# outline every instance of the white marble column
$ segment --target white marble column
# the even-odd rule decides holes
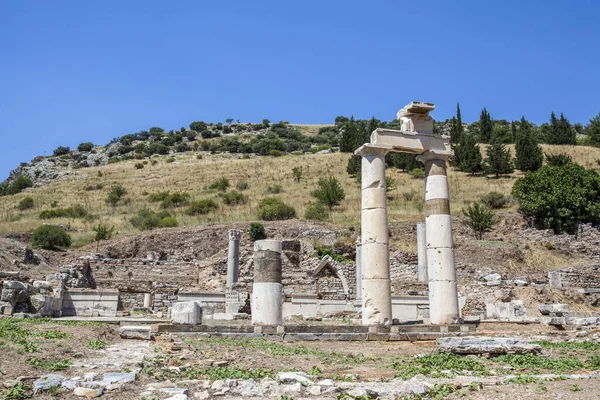
[[[418,281],[423,282],[428,282],[427,263],[427,253],[426,230],[426,224],[422,222],[416,225],[417,240],[418,260]]]
[[[355,280],[356,278],[356,288],[355,299],[359,302],[362,298],[362,272],[361,265],[362,261],[361,257],[362,253],[361,246],[361,240],[359,235],[356,242],[356,253],[355,257],[356,267],[355,273],[356,275]]]
[[[143,307],[146,308],[151,308],[151,302],[152,298],[151,293],[145,293],[144,296],[144,300]]]
[[[282,302],[283,298],[282,293],[282,245],[281,241],[275,240],[261,240],[254,243],[254,280],[251,301],[252,323],[255,325],[282,325]]]
[[[450,157],[446,154],[436,154],[432,151],[428,151],[417,158],[424,163],[425,175],[425,197],[428,280],[431,324],[439,325],[455,323],[459,317],[459,312],[452,230],[452,220],[450,212],[448,179],[446,169],[446,160]]]
[[[228,249],[227,274],[227,279],[226,286],[228,290],[231,290],[234,284],[238,283],[239,267],[239,253],[241,232],[237,230],[229,230],[228,233],[229,240]]]
[[[362,282],[362,325],[384,325],[392,323],[390,273],[389,262],[389,239],[387,215],[387,203],[385,169],[385,158],[386,150],[365,144],[357,153],[362,156],[361,194],[361,260]]]

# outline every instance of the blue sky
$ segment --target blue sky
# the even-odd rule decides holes
[[[547,120],[551,111],[562,112],[573,122],[586,122],[600,111],[600,23],[600,1],[515,1],[247,1],[56,1],[2,1],[0,10],[0,180],[19,163],[63,145],[74,147],[84,140],[104,144],[112,138],[156,126],[175,130],[195,120],[219,122],[231,117],[242,121],[285,120],[295,123],[330,123],[338,115],[389,120],[411,99],[436,102],[435,119],[451,118],[459,101],[465,121],[474,121],[484,105],[494,118],[515,119],[523,115],[537,123]]]

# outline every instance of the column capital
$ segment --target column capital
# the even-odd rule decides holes
[[[437,160],[447,161],[447,160],[455,155],[453,150],[448,151],[438,150],[429,150],[417,156],[417,160],[424,163],[428,161]]]
[[[373,145],[375,144],[365,143],[354,152],[355,155],[365,156],[372,155],[381,155],[385,156],[388,151],[392,150],[390,146]]]

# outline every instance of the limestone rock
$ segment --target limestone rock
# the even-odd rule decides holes
[[[45,390],[49,390],[53,387],[60,387],[64,379],[64,376],[56,374],[48,374],[43,376],[35,381],[34,380],[33,388],[34,394]]]
[[[456,354],[540,354],[542,350],[540,345],[530,343],[529,341],[517,338],[478,337],[449,337],[437,339],[437,349],[440,351],[450,352]]]
[[[37,289],[42,289],[47,290],[52,289],[52,283],[48,281],[40,280],[35,280],[37,281],[33,281],[33,287]]]
[[[308,378],[306,374],[302,372],[280,372],[277,376],[278,381],[285,384],[292,384],[297,382],[303,385],[309,386],[314,384],[314,382]]]
[[[41,312],[44,308],[45,303],[47,298],[43,295],[34,295],[30,297],[30,303],[32,307],[32,312]]]
[[[538,305],[538,309],[542,315],[546,315],[560,317],[567,316],[569,312],[569,304],[560,304],[542,304]]]
[[[193,301],[187,302],[178,302],[173,304],[171,312],[171,318],[174,324],[189,324],[196,325],[202,323],[202,310],[199,302]]]
[[[103,388],[93,388],[77,387],[73,392],[74,395],[77,396],[89,398],[95,398],[101,396],[103,392]]]
[[[152,331],[150,326],[124,326],[119,329],[121,338],[130,339],[151,340],[152,336]]]
[[[108,385],[116,383],[128,383],[136,381],[136,373],[132,372],[118,372],[116,373],[105,373],[102,382]]]

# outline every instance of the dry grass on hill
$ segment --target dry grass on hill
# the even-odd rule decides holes
[[[134,169],[134,160],[98,167],[76,170],[71,178],[13,196],[0,197],[0,233],[32,231],[42,222],[68,224],[74,231],[75,244],[84,244],[93,237],[92,229],[99,221],[114,225],[119,234],[136,232],[130,222],[131,216],[145,208],[158,209],[158,204],[148,202],[148,194],[165,191],[189,193],[193,201],[213,197],[219,204],[218,211],[197,217],[186,216],[183,208],[173,209],[180,226],[192,226],[205,224],[256,220],[257,203],[265,196],[278,196],[296,209],[298,216],[302,217],[307,206],[312,200],[310,193],[314,189],[319,178],[331,175],[338,177],[346,191],[346,199],[331,215],[329,222],[341,226],[358,228],[360,223],[360,186],[345,172],[349,154],[309,155],[242,159],[227,155],[205,156],[199,161],[196,153],[175,154],[176,162],[168,163],[163,156],[156,165],[147,164],[143,169]],[[465,205],[492,191],[510,194],[514,182],[520,173],[498,179],[479,176],[472,177],[458,171],[449,171],[449,178],[453,213],[457,215]],[[423,220],[423,181],[396,170],[389,170],[387,174],[396,180],[396,188],[390,192],[389,211],[390,222]],[[246,182],[250,187],[242,193],[250,197],[247,205],[227,206],[220,201],[217,191],[206,188],[222,176],[229,178],[232,190],[239,182]],[[43,220],[38,219],[40,211],[50,209],[53,201],[58,201],[58,208],[81,204],[92,214],[98,215],[99,219],[91,221],[63,219]],[[596,160],[600,158],[600,149],[576,146],[543,146],[547,153],[565,152],[572,155],[575,160],[587,167],[599,168]],[[121,183],[127,190],[127,203],[114,208],[105,203],[105,197],[113,183]],[[35,200],[35,208],[27,211],[17,211],[16,204],[27,195]],[[294,181],[292,167],[302,167],[303,177],[300,182]],[[281,194],[269,194],[266,189],[273,185],[281,185]],[[103,185],[102,189],[89,191],[85,187]]]

